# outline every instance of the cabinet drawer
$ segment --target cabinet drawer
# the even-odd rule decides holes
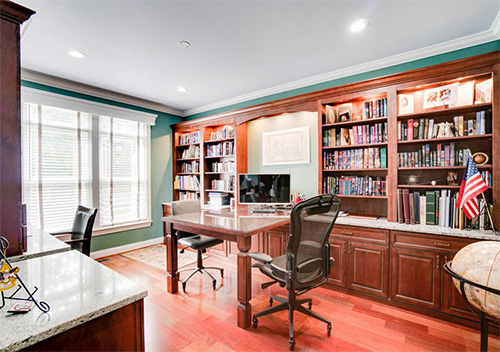
[[[396,231],[392,231],[392,237],[391,242],[393,246],[409,248],[432,249],[457,251],[471,243],[477,242],[477,240],[453,237],[445,236],[428,235],[411,233]]]
[[[332,230],[332,235],[341,236],[345,238],[349,238],[366,241],[380,243],[388,243],[388,231],[379,229],[359,227],[342,226],[336,225]]]

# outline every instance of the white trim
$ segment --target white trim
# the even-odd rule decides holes
[[[123,225],[117,225],[112,227],[93,230],[93,236],[98,236],[110,234],[120,232],[131,230],[144,228],[151,227],[152,223],[152,221],[148,220],[146,221],[129,224]]]
[[[150,246],[161,243],[164,241],[163,237],[159,237],[153,239],[129,244],[93,252],[91,252],[90,257],[94,259],[97,259],[126,252],[133,250]]]
[[[21,79],[28,81],[74,92],[89,95],[96,97],[136,106],[161,112],[172,114],[178,116],[183,116],[182,111],[166,106],[166,105],[139,98],[116,92],[81,83],[34,71],[22,68],[21,71]]]
[[[333,71],[265,89],[242,95],[232,98],[190,109],[183,111],[183,116],[188,116],[232,105],[264,97],[329,81],[400,64],[425,58],[481,44],[500,39],[500,23],[499,14],[491,29],[472,35],[442,43],[377,60]]]
[[[132,110],[91,101],[62,95],[26,87],[22,87],[21,92],[21,98],[22,102],[37,104],[46,106],[50,106],[92,114],[134,121],[154,125],[158,115]]]

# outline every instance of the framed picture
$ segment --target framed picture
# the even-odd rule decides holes
[[[489,79],[484,81],[476,84],[475,91],[475,104],[489,103],[491,102],[492,94],[492,80],[491,78]]]
[[[428,89],[424,91],[424,97],[423,108],[425,109],[443,106],[453,106],[457,104],[458,87],[458,83],[448,85],[432,89]]]
[[[280,165],[297,164],[310,163],[309,126],[303,127],[270,132],[266,132],[262,134],[262,153],[263,151],[262,162],[263,166]]]
[[[344,104],[346,105],[339,106],[338,109],[338,120],[341,121],[351,121],[351,104]]]
[[[325,109],[326,121],[324,121],[328,124],[332,124],[338,122],[337,108],[327,105],[326,104]]]
[[[470,81],[459,85],[458,89],[458,93],[457,106],[466,106],[471,105],[473,104],[474,92],[474,81]]]
[[[398,97],[398,108],[399,106],[398,113],[401,114],[412,114],[414,111],[414,96],[410,94],[411,95],[407,95],[401,94]]]

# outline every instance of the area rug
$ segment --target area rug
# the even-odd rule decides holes
[[[122,254],[121,255],[127,258],[131,259],[136,260],[143,263],[166,271],[166,246],[162,244],[158,244],[153,246],[143,248]],[[186,250],[184,253],[178,253],[178,267],[180,268],[196,262],[197,260],[197,253],[195,252]],[[203,255],[203,259],[207,257],[206,255]]]

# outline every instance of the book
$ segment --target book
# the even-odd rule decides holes
[[[410,224],[415,224],[415,209],[414,198],[413,194],[410,194],[409,197],[409,213],[410,221],[409,219]]]
[[[424,118],[421,118],[419,122],[419,126],[418,139],[424,139],[425,120]]]
[[[387,149],[385,148],[381,148],[380,151],[380,167],[383,168],[387,168]]]
[[[415,224],[420,224],[420,194],[418,191],[414,191],[413,193],[414,203]]]
[[[397,191],[397,197],[398,215],[398,222],[401,223],[405,223],[404,219],[403,200],[403,194],[402,189],[398,188]]]
[[[436,217],[436,193],[433,191],[426,191],[426,222],[424,222],[428,225],[435,225]]]
[[[407,136],[408,138],[406,139],[410,141],[414,139],[414,132],[413,119],[409,119],[407,122],[407,131],[408,129]]]
[[[420,211],[419,217],[420,221],[420,224],[426,224],[426,196],[424,195],[420,195],[419,205],[420,207],[419,211]]]
[[[404,190],[403,188],[403,206],[404,216],[404,220],[406,224],[410,224],[410,214],[409,195],[409,191],[406,187]]]

